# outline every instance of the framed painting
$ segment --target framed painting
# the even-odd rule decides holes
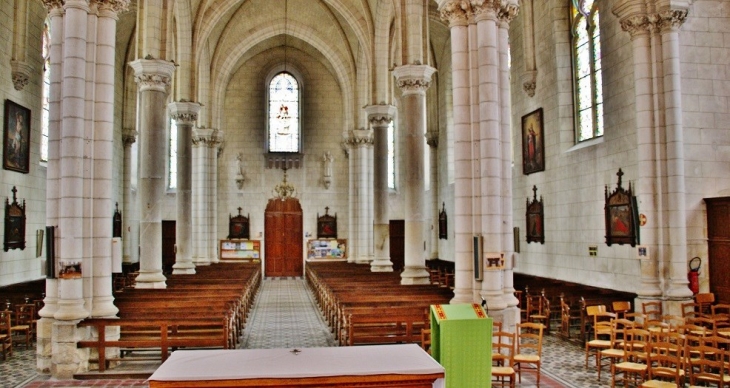
[[[633,197],[631,183],[628,189],[622,188],[622,179],[623,173],[620,168],[617,174],[618,178],[617,188],[613,192],[609,193],[608,185],[605,188],[605,209],[606,244],[610,246],[615,243],[620,245],[627,244],[636,247],[638,240],[638,216],[635,198]]]
[[[249,217],[241,215],[242,208],[238,206],[238,215],[232,217],[229,213],[229,230],[228,239],[250,239]]]
[[[3,169],[24,173],[29,173],[30,135],[30,127],[31,111],[24,107],[9,100],[5,100],[5,104],[3,154]]]
[[[542,108],[540,108],[522,117],[522,133],[523,155],[523,174],[528,175],[535,172],[544,171],[545,167],[544,154],[544,139],[543,116]]]
[[[325,207],[326,213],[322,216],[317,215],[317,239],[326,238],[337,238],[337,216],[332,216],[328,214],[329,207]]]
[[[542,195],[538,202],[536,194],[537,190],[536,186],[533,186],[533,198],[531,202],[528,197],[526,203],[526,216],[527,228],[526,239],[528,243],[535,242],[542,244],[544,244],[544,221],[543,202]]]

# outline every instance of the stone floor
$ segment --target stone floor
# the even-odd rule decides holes
[[[241,348],[313,347],[328,346],[335,346],[335,341],[317,309],[312,295],[302,278],[277,278],[264,280],[241,339]],[[604,371],[601,380],[597,381],[595,368],[585,368],[585,350],[577,343],[565,340],[553,335],[545,335],[544,342],[541,387],[601,388],[610,386],[610,373]],[[46,375],[39,375],[35,370],[35,349],[26,350],[21,348],[5,361],[0,361],[0,388],[89,387],[149,387],[144,379],[103,378],[88,380],[54,381]],[[534,373],[524,373],[522,383],[516,386],[527,388],[536,387]]]

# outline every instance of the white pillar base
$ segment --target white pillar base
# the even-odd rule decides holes
[[[144,289],[159,289],[166,288],[166,277],[160,272],[146,272],[140,271],[139,275],[136,277],[136,281],[135,288]]]
[[[182,274],[195,274],[196,272],[195,268],[196,268],[195,264],[192,263],[194,262],[179,262],[173,265],[173,272],[171,272],[175,275]]]
[[[401,285],[411,285],[430,284],[430,277],[425,267],[410,267],[406,266],[404,270],[401,274]]]
[[[85,348],[81,349],[77,348],[77,342],[83,338],[86,338],[87,328],[77,328],[77,325],[80,320],[71,320],[67,321],[57,321],[53,323],[52,330],[52,358],[51,373],[54,379],[65,380],[73,379],[74,374],[80,373],[88,371],[89,348]]]
[[[371,268],[371,272],[393,272],[393,265],[390,258],[375,258],[370,264]]]
[[[114,305],[114,296],[106,296],[104,297],[95,297],[93,307],[91,314],[92,317],[115,317],[120,310]]]

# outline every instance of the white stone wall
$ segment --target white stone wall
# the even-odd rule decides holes
[[[23,89],[19,91],[14,88],[9,65],[12,57],[14,0],[0,0],[0,60],[2,71],[0,71],[0,103],[4,104],[8,99],[31,110],[31,128],[29,174],[23,174],[18,172],[0,169],[0,200],[3,204],[3,215],[5,199],[12,201],[12,187],[17,187],[17,196],[19,201],[26,200],[26,248],[22,250],[17,249],[6,251],[0,251],[0,286],[37,279],[43,276],[42,259],[36,257],[36,230],[45,229],[46,167],[40,161],[40,131],[42,80],[41,35],[46,11],[41,2],[30,1],[27,6],[30,14],[28,19],[27,52],[25,61],[37,70]],[[0,240],[4,241],[5,229],[0,227]],[[0,111],[0,120],[5,120],[3,107]]]
[[[284,56],[280,49],[271,49],[254,56],[243,63],[230,79],[226,93],[222,129],[226,135],[225,147],[218,160],[218,238],[223,239],[227,237],[229,215],[236,215],[240,205],[243,215],[250,215],[250,234],[252,239],[263,239],[265,209],[274,187],[282,181],[283,175],[282,169],[265,169],[265,131],[267,85],[265,81],[267,76]],[[323,64],[323,59],[301,51],[289,49],[286,56],[290,64],[289,71],[302,76],[299,80],[303,105],[301,111],[303,164],[300,168],[288,170],[286,179],[296,187],[303,212],[303,231],[316,239],[316,216],[325,214],[325,207],[329,207],[329,215],[337,214],[338,238],[348,238],[348,160],[342,150],[343,115],[342,94],[333,75]],[[327,150],[334,156],[331,185],[327,190],[322,182],[323,170],[322,157]],[[237,156],[239,152],[243,155],[245,182],[240,190],[236,185]]]

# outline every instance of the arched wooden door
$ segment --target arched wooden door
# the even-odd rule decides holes
[[[270,199],[267,205],[265,213],[265,262],[264,275],[268,277],[281,276],[303,276],[303,240],[302,231],[303,227],[302,210],[297,198],[288,198],[284,200],[278,199]]]

